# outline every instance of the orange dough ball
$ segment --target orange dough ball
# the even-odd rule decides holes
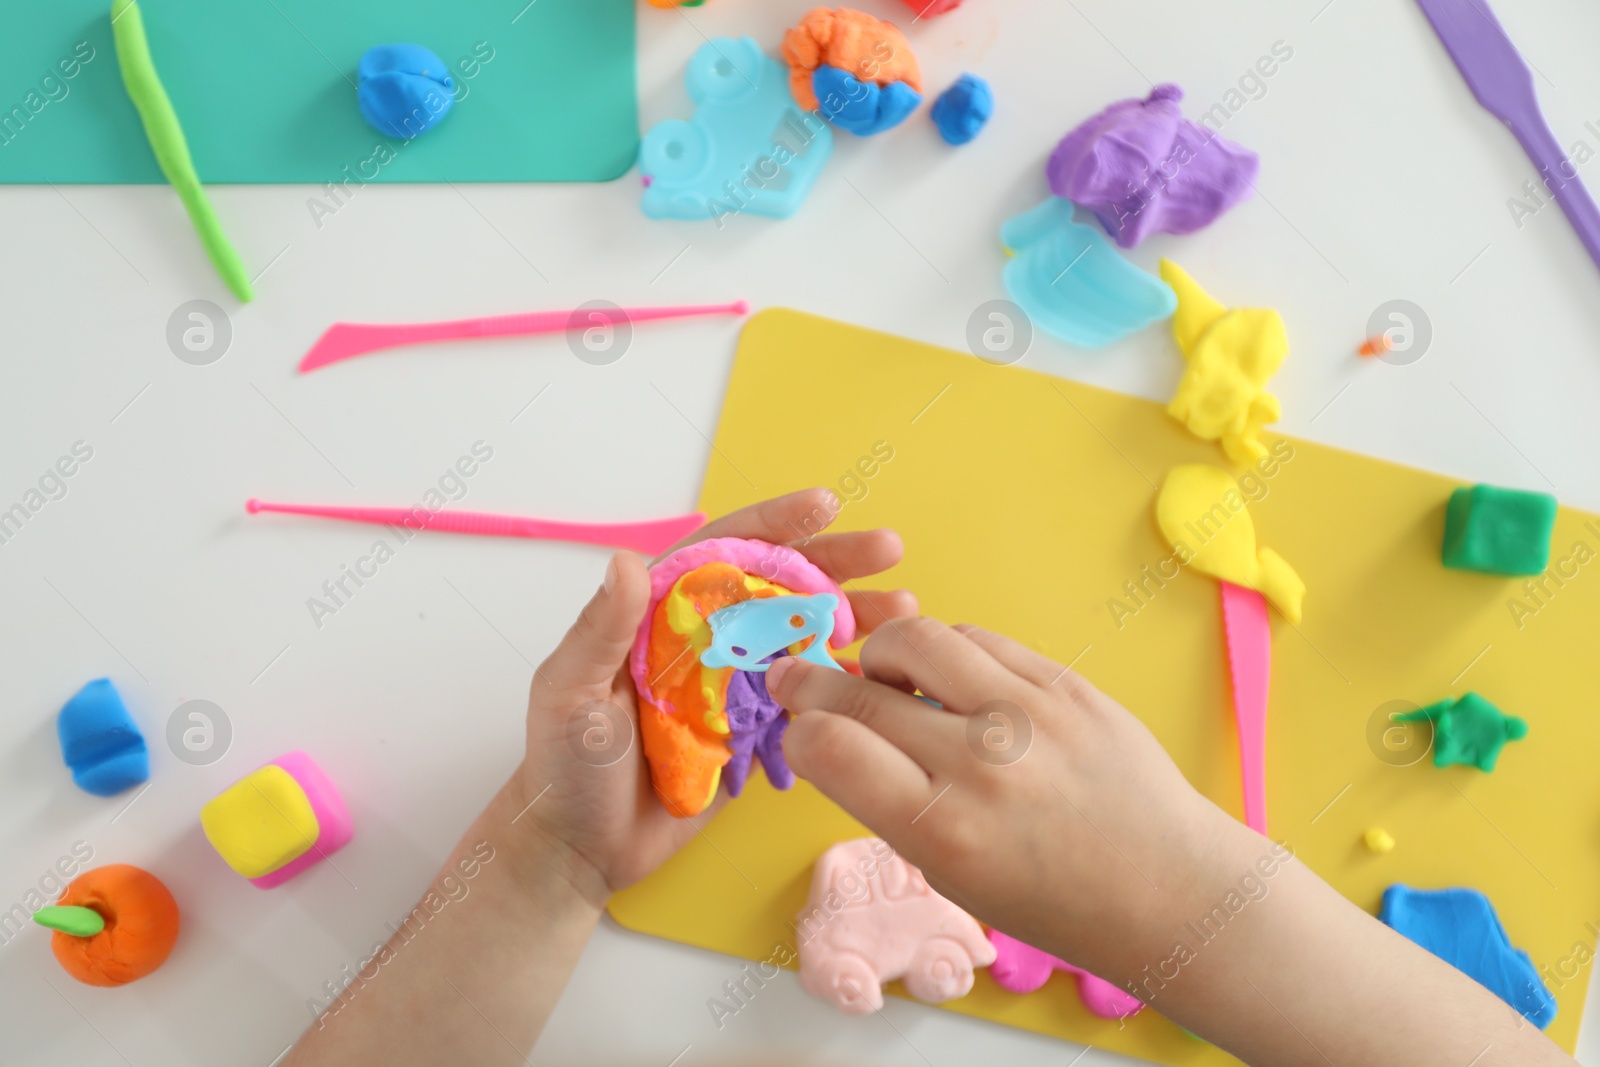
[[[89,870],[69,883],[56,904],[89,908],[104,918],[105,929],[90,937],[78,937],[57,930],[52,937],[52,949],[61,966],[76,980],[93,986],[112,987],[132,982],[153,972],[168,958],[179,932],[179,911],[173,896],[159,879],[136,866],[116,864]]]

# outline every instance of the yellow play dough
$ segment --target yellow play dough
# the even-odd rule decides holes
[[[1259,591],[1293,623],[1301,621],[1305,585],[1292,568],[1271,549],[1257,548],[1256,535],[1245,499],[1233,477],[1223,469],[1201,464],[1175,466],[1168,474],[1157,499],[1157,522],[1181,563],[1211,576]]]
[[[319,837],[320,825],[308,797],[295,779],[280,766],[269,764],[241,779],[202,807],[200,818],[205,835],[229,866],[248,879],[271,873],[305,853]]]
[[[1256,308],[1226,309],[1203,290],[1181,267],[1163,258],[1159,274],[1175,291],[1179,303],[1173,319],[1173,335],[1188,365],[1167,411],[1202,440],[1218,440],[1231,460],[1240,464],[1255,463],[1267,454],[1259,438],[1260,427],[1278,420],[1282,410],[1276,397],[1264,390],[1267,382],[1280,367],[1289,349],[1282,317],[1275,310]]]
[[[1374,853],[1382,854],[1392,851],[1396,846],[1396,842],[1392,835],[1381,827],[1374,827],[1367,830],[1363,836],[1363,840],[1367,848]]]

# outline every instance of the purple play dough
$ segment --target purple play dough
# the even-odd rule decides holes
[[[1186,234],[1201,229],[1248,195],[1260,164],[1256,154],[1183,117],[1179,105],[1183,92],[1176,84],[1158,85],[1146,100],[1121,100],[1080,125],[1060,142],[1047,164],[1046,174],[1053,193],[1092,211],[1119,246],[1131,248],[1152,233]]]
[[[736,797],[740,795],[752,769],[752,757],[759,759],[770,783],[777,789],[786,790],[793,786],[795,778],[784,757],[781,742],[790,718],[768,693],[764,673],[736,670],[730,678],[726,692],[725,707],[730,734],[727,743],[732,755],[724,770],[724,780],[729,796]]]

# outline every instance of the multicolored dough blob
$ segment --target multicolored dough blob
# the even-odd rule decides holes
[[[1177,306],[1172,333],[1188,365],[1168,409],[1170,414],[1199,438],[1219,441],[1230,459],[1244,466],[1265,457],[1267,448],[1258,440],[1261,427],[1281,417],[1280,403],[1264,386],[1282,365],[1289,348],[1282,318],[1276,310],[1256,308],[1228,309],[1212,298],[1178,265],[1163,258],[1159,274],[1176,294]]]
[[[847,599],[834,581],[794,549],[758,540],[719,538],[695,543],[665,557],[651,568],[651,598],[630,654],[630,672],[638,692],[641,738],[654,787],[664,806],[674,815],[688,818],[704,810],[714,798],[726,766],[728,794],[738,796],[757,758],[774,786],[788,789],[794,778],[783,759],[781,743],[788,717],[768,694],[761,673],[703,664],[700,657],[714,644],[710,616],[721,609],[753,599],[783,596],[829,594],[836,598],[830,646],[840,649],[855,640],[855,620]],[[798,644],[787,651],[799,653],[806,647]]]
[[[833,845],[815,864],[807,904],[795,921],[801,984],[806,991],[849,1014],[866,1015],[883,1006],[882,984],[900,978],[911,995],[927,1003],[939,1003],[964,996],[972,989],[975,968],[992,964],[997,954],[977,921],[931,888],[921,874],[880,839],[864,838]]]
[[[921,100],[922,85],[919,64],[905,36],[895,25],[854,9],[816,7],[807,12],[798,24],[785,32],[780,51],[790,70],[790,90],[803,109],[816,112],[845,129],[863,136],[889,129],[905,119]],[[818,75],[830,68],[837,73],[824,75],[819,84]]]
[[[1259,168],[1258,155],[1184,118],[1179,105],[1183,91],[1175,84],[1157,85],[1145,100],[1123,99],[1083,123],[1061,141],[1048,162],[1047,175],[1053,192],[1094,212],[1106,230],[1121,247],[1130,249],[1152,233],[1187,234],[1201,229],[1248,196]]]
[[[85,871],[66,886],[54,908],[42,909],[35,919],[53,928],[51,949],[66,973],[84,984],[106,987],[120,986],[145,977],[163,964],[172,951],[180,929],[179,909],[169,890],[158,878],[135,866],[116,864]],[[86,936],[74,932],[94,929],[92,922],[80,926],[73,920],[73,909],[89,910],[100,918],[100,928]]]
[[[1293,624],[1301,621],[1305,585],[1289,564],[1269,548],[1258,548],[1255,530],[1244,495],[1229,472],[1205,464],[1175,466],[1168,474],[1159,492],[1156,507],[1158,525],[1182,563],[1213,577],[1260,592]]]

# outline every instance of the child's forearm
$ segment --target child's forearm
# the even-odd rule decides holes
[[[1141,951],[1151,959],[1130,958],[1122,968],[1139,996],[1171,1019],[1223,1045],[1248,1063],[1266,1065],[1349,1063],[1422,1065],[1571,1065],[1573,1061],[1495,995],[1350,903],[1285,850],[1240,826],[1209,875],[1178,895],[1183,902],[1150,929],[1170,927],[1170,936],[1156,936]]]
[[[524,1064],[596,924],[603,899],[568,865],[559,845],[543,843],[524,818],[513,824],[525,802],[511,785],[499,793],[459,842],[415,910],[396,929],[396,933],[305,1034],[285,1062],[285,1067],[316,1065],[470,1063],[475,1065]]]

